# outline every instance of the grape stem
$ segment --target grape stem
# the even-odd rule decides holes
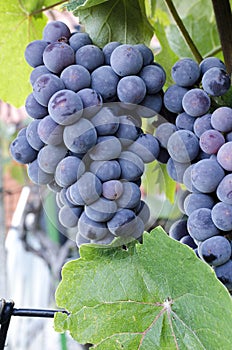
[[[213,7],[220,39],[224,58],[224,60],[227,70],[231,75],[232,71],[232,16],[230,4],[229,0],[212,0]]]
[[[55,7],[60,5],[64,3],[67,3],[67,0],[62,0],[58,2],[46,7],[43,7],[37,10],[33,11],[34,12],[30,14],[33,15],[33,16],[49,10],[54,8]]]
[[[174,5],[172,0],[164,0],[167,6],[177,25],[185,40],[191,51],[198,63],[200,63],[203,59],[203,58],[193,41],[188,32],[185,26],[176,9]]]

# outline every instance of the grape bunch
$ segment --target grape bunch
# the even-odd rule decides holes
[[[145,164],[158,158],[160,151],[160,144],[155,136],[143,132],[141,117],[148,118],[160,112],[163,102],[163,88],[166,78],[163,68],[155,63],[152,51],[143,44],[133,45],[110,42],[101,49],[92,43],[90,36],[84,32],[71,32],[63,22],[55,21],[47,24],[43,31],[43,38],[32,42],[25,48],[25,59],[33,69],[30,76],[30,80],[33,90],[26,99],[25,108],[30,119],[28,126],[22,129],[10,145],[11,156],[19,163],[26,164],[29,178],[38,185],[45,185],[52,191],[56,191],[56,199],[59,210],[59,220],[64,227],[74,229],[77,233],[76,240],[78,247],[84,243],[92,242],[102,244],[108,244],[116,237],[130,237],[138,239],[146,229],[150,214],[147,204],[142,200],[140,186]]]
[[[228,289],[232,290],[232,251],[231,247],[232,217],[232,107],[216,104],[217,100],[229,90],[231,84],[230,77],[223,62],[216,58],[211,57],[205,59],[198,65],[194,60],[187,58],[178,60],[172,68],[172,77],[175,83],[164,92],[164,103],[167,109],[178,114],[174,123],[163,123],[157,127],[155,135],[161,145],[165,148],[169,155],[167,162],[167,171],[170,177],[185,186],[186,190],[183,194],[180,208],[185,215],[182,219],[175,222],[170,228],[170,236],[192,247],[201,259],[213,267],[218,277]]]

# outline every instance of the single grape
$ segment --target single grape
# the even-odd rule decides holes
[[[141,117],[146,118],[150,118],[161,112],[163,101],[161,93],[157,93],[155,94],[151,94],[153,95],[146,94],[144,99],[141,101],[140,105],[144,107],[140,108],[142,107],[139,108],[139,113]]]
[[[36,119],[40,119],[44,117],[48,114],[48,108],[42,105],[38,102],[37,101],[34,96],[32,92],[31,94],[29,94],[25,102],[25,109],[28,115],[33,118]]]
[[[128,146],[134,142],[142,132],[141,128],[137,127],[134,122],[134,119],[129,115],[124,115],[119,117],[118,116],[119,122],[119,126],[115,134],[115,136],[119,139],[122,144],[122,146]]]
[[[212,220],[211,211],[212,213],[211,209],[207,208],[201,208],[194,210],[190,215],[187,220],[187,227],[188,231],[192,238],[197,240],[199,241],[203,241],[210,237],[215,236],[219,234],[219,229],[217,228]]]
[[[109,160],[107,161],[95,161],[91,162],[90,167],[90,171],[94,174],[103,182],[105,182],[111,180],[116,180],[120,178],[121,174],[121,168],[118,161],[116,160]]]
[[[225,138],[224,137],[219,131],[211,129],[204,132],[200,137],[200,141],[199,143],[201,148],[205,153],[210,154],[216,154],[217,152],[220,148],[225,142]]]
[[[226,142],[226,143],[222,145],[218,151],[217,155],[217,159],[218,163],[222,166],[222,168],[228,171],[232,171],[232,142]]]
[[[48,74],[51,73],[46,67],[44,64],[38,66],[33,69],[30,75],[30,82],[32,86],[35,82],[37,78],[44,74]]]
[[[189,87],[194,85],[198,80],[200,76],[200,71],[199,66],[193,59],[189,58],[185,58],[178,60],[173,66],[171,72],[172,77],[175,83],[180,86],[185,87]]]
[[[187,220],[185,219],[179,219],[172,223],[172,224],[169,229],[169,236],[174,239],[180,241],[181,238],[186,236],[187,234],[188,236],[187,224]]]
[[[170,157],[167,163],[167,172],[170,177],[175,181],[181,183],[183,183],[183,177],[186,170],[189,166],[189,163],[181,163],[174,160]]]
[[[95,45],[89,44],[90,45],[85,45],[81,47],[77,50],[75,55],[76,59],[76,64],[82,65],[83,66],[91,72],[98,67],[103,65],[104,63],[104,55],[101,49]]]
[[[105,64],[110,65],[110,58],[112,53],[115,48],[121,45],[121,43],[116,41],[112,41],[114,42],[110,42],[105,45],[102,50],[104,55],[105,60]]]
[[[146,86],[144,82],[139,76],[134,75],[130,75],[120,79],[118,84],[117,87],[117,93],[119,100],[125,103],[138,104],[145,98],[146,92]],[[120,45],[119,48],[121,47]]]
[[[183,129],[191,131],[193,131],[193,127],[196,120],[194,117],[188,115],[187,113],[183,112],[179,114],[176,119],[176,123],[175,123],[178,130]]]
[[[48,110],[50,115],[55,122],[61,125],[68,125],[72,124],[76,122],[81,118],[83,110],[83,104],[81,98],[73,91],[64,89],[56,92],[49,101],[48,106]]]
[[[147,204],[144,200],[140,200],[139,206],[138,207],[136,211],[136,215],[142,220],[144,224],[144,228],[147,229],[149,228],[150,212],[149,206]]]
[[[89,88],[91,83],[91,77],[89,71],[84,67],[80,65],[77,65],[73,64],[75,65],[70,65],[64,69],[61,73],[60,77],[64,83],[66,89],[72,90],[72,91],[76,92],[80,90],[85,88]]]
[[[211,122],[211,114],[206,114],[200,117],[196,118],[193,126],[193,130],[197,137],[200,137],[203,133],[204,132],[213,128]]]
[[[133,236],[138,228],[137,223],[137,218],[135,214],[132,210],[128,209],[119,209],[115,214],[112,219],[107,222],[107,226],[111,233],[116,236],[121,236],[125,237],[126,236]],[[142,235],[143,231],[142,229],[139,233],[137,234]]]
[[[110,61],[111,66],[115,73],[123,77],[137,74],[141,69],[143,65],[143,56],[139,50],[133,45],[123,44],[115,48],[111,54]]]
[[[59,74],[64,68],[69,66],[75,63],[75,53],[73,49],[67,44],[63,42],[53,42],[46,47],[43,53],[43,61],[45,66],[52,72],[56,74]]]
[[[135,181],[139,179],[142,175],[144,171],[144,164],[140,157],[135,154],[135,153],[128,151],[123,151],[120,155],[118,160],[121,168],[121,178],[130,181]]]
[[[216,67],[226,70],[226,66],[225,65],[222,61],[215,57],[208,57],[204,59],[203,59],[200,64],[199,66],[201,74],[201,76],[208,70],[211,68]]]
[[[143,67],[139,74],[139,75],[143,80],[146,86],[146,90],[148,94],[155,94],[159,92],[163,87],[165,83],[166,79],[166,75],[163,69],[156,65],[148,65],[144,67]]]
[[[227,204],[231,204],[232,206],[232,174],[227,174],[221,181],[218,186],[216,192],[218,199],[223,202]]]
[[[190,90],[184,95],[182,102],[183,108],[186,113],[194,117],[198,117],[203,115],[207,113],[210,107],[211,102],[209,97],[206,92],[199,88],[195,88]]]
[[[38,132],[38,127],[40,123],[40,120],[36,120],[36,119],[29,123],[26,130],[26,136],[27,140],[31,147],[38,151],[44,146],[44,142],[40,139]]]
[[[232,108],[224,106],[218,108],[212,113],[211,120],[212,127],[217,130],[223,132],[228,132],[232,131]]]
[[[231,231],[232,229],[232,206],[231,204],[227,204],[222,202],[217,202],[212,209],[212,219],[214,223],[217,228],[223,231]]]
[[[71,35],[71,37],[69,39],[69,43],[71,47],[72,47],[74,51],[76,51],[81,47],[87,45],[92,44],[92,40],[89,35],[88,33],[84,32],[78,32]]]
[[[225,263],[230,260],[231,252],[231,246],[228,240],[222,236],[215,236],[206,240],[199,245],[198,251],[201,258],[203,260],[209,264],[213,266],[219,266]]]
[[[47,24],[43,30],[43,40],[45,40],[49,42],[53,42],[59,40],[60,38],[64,37],[68,39],[71,35],[71,33],[67,25],[64,23],[60,21],[52,21],[48,23]]]
[[[104,238],[109,232],[108,227],[107,229],[106,223],[98,222],[92,220],[87,216],[85,212],[83,212],[80,217],[78,223],[78,234],[79,234],[86,239],[95,240],[99,240]]]
[[[154,55],[151,49],[147,46],[143,44],[137,44],[133,46],[135,47],[135,48],[139,50],[143,57],[143,65],[146,66],[151,64],[152,62],[153,64],[154,59]]]
[[[93,116],[101,109],[103,102],[102,96],[94,90],[90,88],[84,88],[77,92],[77,95],[81,98],[83,106],[84,111],[83,112],[83,116],[86,117],[90,118]]]
[[[199,192],[193,184],[192,181],[192,171],[194,164],[191,165],[189,165],[189,166],[185,171],[183,175],[183,183],[187,189],[188,191],[196,193],[199,193],[200,191]]]
[[[149,163],[153,161],[158,157],[160,150],[159,142],[158,142],[157,138],[150,134],[140,134],[136,140],[129,146],[127,150],[133,152],[139,156],[143,161],[145,163]]]
[[[119,126],[119,118],[115,116],[111,108],[107,107],[103,107],[102,109],[91,118],[91,122],[95,127],[98,135],[102,136],[113,135],[117,130]]]
[[[112,179],[114,180],[110,180],[103,182],[102,187],[102,193],[103,197],[104,197],[111,200],[115,200],[119,198],[123,193],[123,185],[121,181]],[[121,168],[120,171],[121,173]],[[120,174],[118,177],[119,178]]]
[[[77,157],[73,156],[67,156],[59,162],[56,168],[55,175],[55,179],[58,185],[62,187],[67,187],[74,183],[75,182],[84,174],[85,170],[85,165],[83,161]]]
[[[182,113],[183,111],[182,101],[185,94],[189,91],[187,88],[181,87],[175,84],[167,88],[167,89],[164,94],[164,100],[163,98],[164,105],[167,109],[169,111],[175,113]]]
[[[73,202],[77,204],[78,205],[89,205],[99,199],[102,193],[102,184],[98,177],[92,173],[90,172],[85,172],[76,182],[69,187],[70,189],[70,196]]]
[[[59,210],[58,217],[60,222],[64,227],[69,228],[77,227],[79,219],[83,211],[83,207],[70,207],[66,205],[65,205]]]
[[[193,249],[197,248],[197,246],[195,242],[191,236],[189,235],[187,235],[183,237],[180,240],[180,242],[188,246]]]
[[[202,86],[205,92],[206,91],[209,95],[214,96],[221,96],[223,95],[229,90],[231,83],[230,77],[228,73],[223,69],[216,67],[214,67],[209,69],[203,74],[202,81]]]
[[[76,244],[79,249],[82,244],[87,244],[91,242],[90,239],[88,239],[84,238],[79,232],[76,234]]]
[[[39,167],[38,161],[36,158],[35,160],[28,164],[27,170],[27,174],[30,180],[34,183],[40,185],[45,185],[50,183],[53,179],[53,174],[49,174],[45,172]]]
[[[24,54],[25,58],[28,64],[33,67],[37,67],[38,66],[43,65],[43,53],[48,44],[48,42],[44,40],[34,40],[27,45]]]
[[[113,70],[110,66],[104,65],[97,68],[92,72],[91,77],[91,88],[93,89],[102,96],[103,100],[106,102],[116,98],[117,92],[117,86],[119,81],[119,77],[118,76]]]
[[[212,159],[204,159],[197,162],[197,163],[193,165],[191,173],[191,177],[192,183],[195,188],[201,192],[206,193],[210,193],[216,190],[216,189],[218,185],[225,175],[224,171],[217,161],[218,160]]]
[[[67,148],[73,152],[83,154],[85,154],[96,144],[97,140],[97,133],[95,128],[92,123],[88,120],[84,118],[81,118],[75,123],[71,125],[65,126],[63,135],[63,139],[65,144]]]
[[[92,160],[101,161],[105,161],[115,159],[119,157],[122,149],[121,143],[117,137],[110,135],[108,136],[99,136],[97,139],[97,143],[91,149],[88,154]]]
[[[201,208],[207,208],[212,209],[213,205],[214,207],[215,202],[214,198],[212,196],[202,193],[192,193],[188,194],[184,201],[184,210],[186,214],[186,215],[190,216],[191,213],[195,210]]]
[[[167,148],[168,141],[170,137],[177,129],[175,125],[171,123],[167,122],[166,123],[162,123],[157,127],[155,132],[155,136],[158,140],[159,141],[161,146],[165,148]]]
[[[230,260],[225,263],[219,266],[215,267],[215,272],[217,277],[224,285],[228,290],[232,290],[232,260]]]
[[[176,161],[182,163],[186,163],[191,161],[195,159],[198,154],[199,150],[199,144],[198,139],[193,132],[192,132],[188,130],[178,130],[172,134],[169,139],[167,145],[167,149],[171,157]]]
[[[38,154],[38,164],[41,169],[45,172],[49,173],[50,174],[54,174],[57,166],[60,161],[66,156],[67,151],[66,147],[62,144],[63,145],[56,145],[58,146],[50,145],[46,145],[42,148],[40,150]]]
[[[141,196],[141,192],[139,186],[132,182],[130,182],[124,181],[126,182],[122,182],[123,189],[123,193],[122,194],[117,200],[117,204],[119,208],[125,208],[132,209],[138,206],[140,202]]]
[[[38,152],[33,148],[30,145],[27,140],[26,136],[27,135],[23,136],[24,135],[17,137],[11,142],[10,147],[10,153],[13,159],[22,164],[27,164],[32,162],[36,159],[37,155]]]
[[[33,95],[37,102],[44,106],[48,106],[48,103],[52,95],[56,92],[65,88],[63,81],[60,78],[53,74],[44,74],[37,78],[33,86]]]
[[[63,134],[64,126],[58,124],[52,119],[50,115],[47,115],[47,116],[40,120],[38,127],[38,134],[40,138],[44,143],[54,145],[58,145],[62,143],[63,141]]]
[[[112,218],[116,212],[117,210],[117,205],[115,201],[112,201],[107,199],[103,197],[98,198],[95,202],[85,206],[85,212],[88,217],[92,220],[98,222],[106,222]]]

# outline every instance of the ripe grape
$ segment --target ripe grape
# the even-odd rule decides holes
[[[134,45],[122,44],[115,48],[112,53],[110,59],[110,63],[112,68],[115,72],[118,75],[123,77],[137,74],[141,69],[143,65],[143,57],[140,51]]]

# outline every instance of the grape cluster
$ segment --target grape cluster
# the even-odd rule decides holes
[[[222,96],[229,90],[231,83],[229,74],[227,74],[225,66],[219,59],[211,57],[203,60],[199,65],[193,60],[188,58],[180,59],[172,68],[172,77],[175,83],[164,92],[164,103],[165,107],[178,114],[174,123],[165,123],[158,126],[155,134],[160,143],[167,151],[169,155],[167,162],[167,171],[170,177],[186,187],[186,191],[182,197],[180,208],[185,216],[170,227],[170,236],[186,244],[195,249],[199,257],[213,267],[218,277],[228,289],[232,290],[232,251],[231,247],[232,217],[232,107],[215,105],[215,98]]]
[[[163,103],[162,90],[166,77],[164,70],[154,60],[152,51],[143,44],[133,45],[110,42],[101,49],[94,44],[87,33],[79,32],[71,33],[68,27],[59,20],[47,24],[43,32],[43,39],[31,42],[25,49],[25,59],[33,69],[29,79],[34,91],[26,98],[25,107],[28,115],[32,118],[28,126],[21,130],[11,144],[10,149],[13,158],[23,164],[27,164],[28,176],[37,185],[47,185],[49,189],[56,192],[56,198],[59,209],[59,220],[64,227],[77,229],[77,245],[90,242],[105,244],[109,243],[116,237],[128,237],[139,238],[146,227],[150,214],[148,206],[141,198],[140,184],[144,169],[144,164],[152,161],[157,158],[160,152],[159,141],[152,135],[143,133],[141,117],[149,118],[160,111]],[[140,105],[139,114],[136,106]]]

